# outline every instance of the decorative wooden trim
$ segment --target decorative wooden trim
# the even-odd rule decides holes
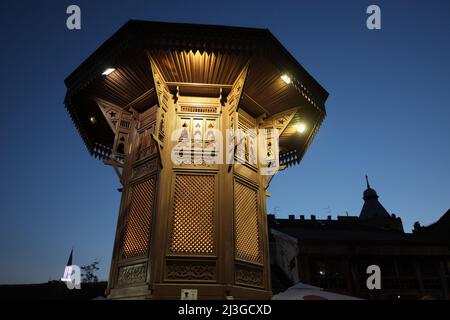
[[[180,104],[180,108],[179,112],[182,113],[195,113],[200,114],[198,113],[205,114],[217,114],[219,109],[219,105],[217,106],[200,106],[184,104]]]
[[[139,285],[146,282],[147,274],[147,267],[145,263],[140,264],[132,265],[127,266],[119,267],[117,281],[118,287],[122,287],[127,286],[127,287]]]
[[[133,166],[132,178],[133,182],[144,177],[155,175],[155,173],[157,170],[157,159],[153,158],[154,159],[147,159],[138,163]]]
[[[228,108],[236,112],[238,111],[244,90],[246,82],[250,62],[250,60],[242,70],[233,84],[230,93],[229,93],[227,98]]]
[[[289,125],[299,110],[300,109],[296,107],[273,115],[268,118],[264,119],[260,126],[260,128],[267,129],[271,128],[279,130],[278,131],[280,137]]]
[[[156,128],[155,135],[160,143],[160,147],[164,146],[166,138],[167,116],[167,112],[169,108],[171,96],[170,91],[161,73],[156,64],[153,60],[152,56],[148,53],[148,58],[150,62],[150,66],[152,78],[157,97],[158,105],[158,110]]]
[[[262,267],[251,266],[247,264],[236,263],[235,268],[235,284],[239,285],[258,288],[264,288],[264,271]]]
[[[193,260],[171,259],[167,259],[166,263],[165,272],[165,282],[188,282],[203,283],[201,282],[213,283],[217,281],[217,270],[215,261],[207,260]]]

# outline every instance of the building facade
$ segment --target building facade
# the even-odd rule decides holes
[[[272,263],[278,266],[293,283],[298,281],[317,286],[327,290],[367,299],[450,299],[449,291],[450,283],[450,210],[436,223],[428,227],[421,227],[417,223],[413,233],[405,233],[400,218],[387,212],[378,200],[378,194],[367,184],[367,188],[364,192],[364,204],[359,216],[339,216],[335,219],[317,219],[313,214],[309,219],[304,216],[296,217],[292,215],[287,219],[278,219],[269,214],[268,220],[271,231],[270,243]],[[369,290],[367,286],[368,273],[367,268],[372,265],[380,266],[381,275],[381,289]]]

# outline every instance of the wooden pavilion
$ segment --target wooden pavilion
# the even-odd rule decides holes
[[[326,114],[325,104],[328,94],[267,29],[134,21],[129,21],[78,67],[65,81],[67,88],[65,105],[90,154],[113,167],[123,187],[107,293],[110,299],[132,298],[137,299],[267,299],[271,297],[270,271],[265,197],[272,176],[260,174],[262,166],[269,167],[273,162],[254,161],[262,147],[270,159],[279,159],[280,170],[299,163],[317,132]],[[204,147],[212,142],[206,138],[209,129],[219,130],[225,136],[228,129],[255,132],[243,139],[230,138],[240,148],[231,148],[233,163],[214,163],[203,161],[201,156],[194,159],[197,149],[187,155],[193,162],[175,163],[171,153],[180,141],[173,138],[173,132],[178,129],[188,134],[193,143]],[[277,129],[278,146],[256,139],[261,129]],[[223,143],[216,146],[225,152],[230,145]]]

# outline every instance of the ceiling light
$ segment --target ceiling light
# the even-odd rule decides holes
[[[281,78],[286,84],[290,84],[291,82],[291,78],[286,74],[285,74],[281,76]]]
[[[91,118],[90,116],[90,120],[89,118],[91,124],[95,124],[96,123],[96,119],[93,115]]]
[[[300,124],[297,124],[296,128],[298,133],[302,133],[301,134],[305,132],[306,130],[306,125],[302,123],[298,123]]]
[[[105,70],[102,74],[102,75],[107,76],[116,70],[114,69],[116,68],[109,68]]]

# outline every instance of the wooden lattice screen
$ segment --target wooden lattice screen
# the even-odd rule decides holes
[[[155,180],[152,178],[141,183],[135,185],[131,187],[131,197],[129,205],[129,209],[123,237],[122,254],[122,258],[131,258],[146,255],[148,250],[150,239],[150,234],[153,206]]]
[[[215,177],[212,175],[176,175],[174,194],[174,209],[172,223],[170,250],[173,253],[210,254],[214,252],[214,227],[215,205]]]
[[[261,262],[261,258],[259,232],[257,212],[258,212],[257,195],[257,191],[235,180],[234,187],[235,216],[234,220],[235,240],[235,250],[237,258],[252,262]]]

